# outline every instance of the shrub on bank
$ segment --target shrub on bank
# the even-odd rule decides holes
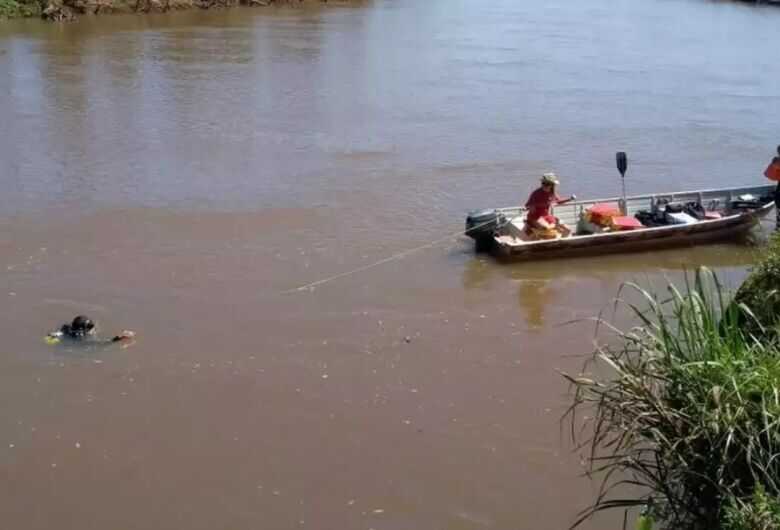
[[[770,240],[766,250],[761,259],[744,283],[739,287],[734,300],[749,307],[756,317],[755,319],[746,319],[746,324],[749,332],[765,340],[777,341],[780,336],[780,234],[775,234]]]
[[[731,499],[727,505],[724,514],[724,521],[722,530],[780,530],[780,498],[772,498],[767,495],[763,487],[758,487],[753,496],[748,502],[737,499]]]
[[[649,512],[642,525],[654,521],[662,528],[678,530],[735,530],[763,528],[749,525],[757,518],[771,521],[769,528],[780,528],[776,500],[780,494],[780,351],[774,342],[760,341],[745,331],[745,320],[754,318],[746,305],[728,303],[724,289],[711,272],[702,269],[682,291],[671,285],[665,301],[635,285],[629,287],[643,299],[643,304],[623,303],[640,320],[640,326],[626,332],[617,331],[619,347],[602,346],[594,355],[591,371],[601,375],[564,376],[574,385],[574,402],[569,412],[576,446],[589,452],[590,473],[602,476],[601,488],[593,505],[575,523],[574,527],[601,510],[642,508]]]
[[[0,18],[12,18],[38,16],[41,12],[39,2],[35,1],[21,0],[0,0]]]

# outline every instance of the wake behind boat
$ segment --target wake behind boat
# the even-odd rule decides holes
[[[523,207],[500,208],[470,213],[466,221],[466,234],[475,239],[478,248],[489,250],[498,257],[516,260],[551,258],[646,250],[664,247],[683,246],[719,241],[736,240],[744,235],[775,207],[775,187],[770,185],[663,193],[584,200],[564,200],[550,209],[550,214],[542,217],[550,220],[552,225],[542,223],[543,229],[538,228],[538,222],[529,221],[529,208]],[[618,153],[618,168],[624,177],[627,164],[625,153]],[[533,216],[533,201],[537,190],[528,202]],[[547,174],[543,178],[543,189],[546,179],[554,179],[555,175]]]

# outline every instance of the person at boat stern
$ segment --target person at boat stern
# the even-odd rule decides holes
[[[775,156],[770,163],[764,173],[767,178],[772,181],[777,182],[777,186],[775,192],[776,222],[776,229],[780,231],[780,144],[777,148],[778,156]]]
[[[557,193],[557,188],[560,183],[559,179],[555,173],[550,172],[543,175],[541,179],[541,186],[532,192],[526,204],[528,211],[526,219],[526,230],[529,235],[534,235],[535,232],[547,232],[553,229],[557,230],[564,237],[571,234],[570,228],[564,224],[557,218],[551,214],[551,210],[552,206],[567,203],[577,198],[573,195],[566,199],[562,199]]]

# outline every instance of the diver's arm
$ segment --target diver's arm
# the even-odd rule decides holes
[[[114,342],[127,341],[131,340],[135,337],[135,333],[131,331],[127,330],[123,330],[119,335],[113,337],[109,342],[114,343]]]

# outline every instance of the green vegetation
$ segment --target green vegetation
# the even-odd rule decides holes
[[[726,507],[724,517],[723,530],[780,530],[780,499],[768,497],[763,487],[757,487],[752,499],[747,502],[732,498]]]
[[[27,17],[40,15],[41,11],[40,4],[36,1],[23,0],[19,1],[15,0],[0,0],[0,19],[5,18]]]
[[[87,14],[122,13],[137,13],[163,12],[191,8],[209,9],[224,8],[242,5],[249,6],[268,6],[276,4],[325,3],[338,3],[343,4],[362,1],[360,0],[139,0],[131,2],[124,0],[55,0],[51,1],[41,0],[0,0],[0,19],[21,17],[40,16],[48,20],[57,21],[73,20],[76,16]]]
[[[765,340],[776,341],[780,336],[780,332],[777,315],[780,315],[780,234],[775,234],[771,239],[762,259],[736,293],[735,301],[751,308],[755,315],[755,319],[746,320],[745,324],[749,326],[748,332]]]
[[[637,526],[681,530],[750,530],[780,528],[780,348],[764,331],[777,328],[777,317],[767,305],[765,288],[776,289],[765,277],[778,274],[778,240],[774,241],[765,261],[756,268],[740,298],[731,304],[715,275],[703,268],[680,290],[671,285],[664,300],[632,284],[621,292],[640,296],[641,304],[619,302],[639,320],[640,326],[625,332],[616,330],[618,347],[603,346],[594,355],[590,374],[566,376],[574,388],[574,402],[568,413],[576,446],[588,452],[589,472],[601,477],[601,488],[593,505],[582,513],[575,526],[602,510],[640,508],[647,513],[638,519]]]

